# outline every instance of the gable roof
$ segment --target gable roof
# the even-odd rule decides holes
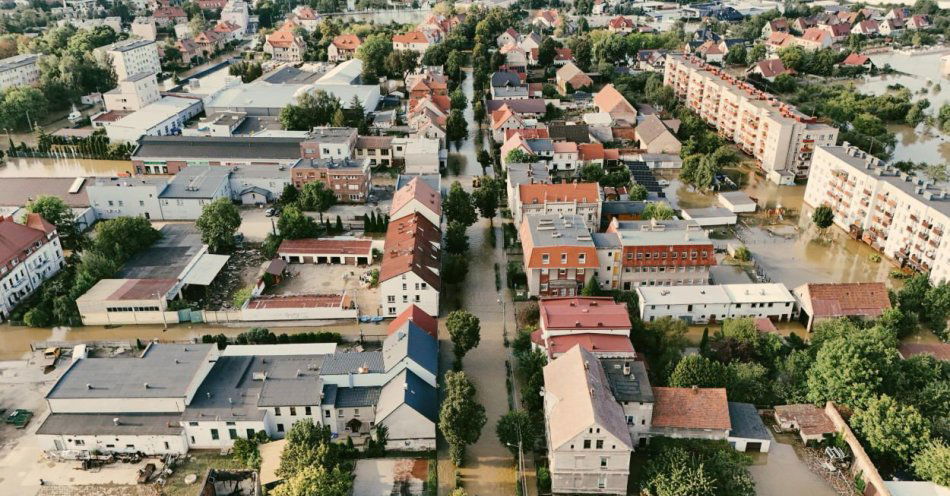
[[[359,37],[353,34],[342,34],[333,38],[331,43],[339,49],[350,50],[356,50],[362,43]]]
[[[636,126],[636,132],[639,137],[644,143],[649,144],[658,137],[665,133],[672,134],[672,131],[669,130],[664,122],[655,114],[649,114]]]
[[[552,450],[556,450],[589,428],[596,425],[614,436],[625,448],[632,449],[632,444],[622,408],[612,395],[608,380],[600,362],[594,355],[579,346],[575,346],[560,357],[545,366],[543,370],[545,393],[544,402],[548,420],[548,431]]]
[[[692,429],[719,429],[730,430],[731,426],[726,392],[725,388],[686,388],[654,387],[653,391],[655,399],[652,421],[653,427],[662,427]]]
[[[841,62],[842,65],[853,66],[862,66],[870,60],[868,56],[867,56],[852,52]]]
[[[425,43],[429,43],[429,41],[422,32],[417,30],[413,30],[404,34],[399,34],[393,35],[392,40],[393,43],[416,44]]]
[[[782,74],[791,73],[793,71],[786,69],[780,58],[774,58],[772,59],[767,59],[757,62],[756,66],[764,78],[772,78]]]
[[[383,282],[408,272],[413,272],[438,291],[441,287],[441,280],[439,276],[433,269],[437,270],[440,266],[440,250],[441,234],[440,229],[419,213],[409,215],[390,221],[385,240],[383,257],[380,269],[379,281]]]
[[[438,397],[435,389],[410,370],[406,369],[389,381],[380,392],[377,406],[376,419],[377,423],[385,422],[386,418],[399,407],[404,404],[421,414],[433,423],[438,421]]]
[[[441,195],[428,184],[417,176],[407,184],[395,192],[391,204],[390,215],[394,214],[414,199],[434,213],[437,217],[441,217]]]
[[[47,234],[51,233],[56,229],[38,214],[30,212],[24,224],[15,223],[12,217],[0,217],[0,267],[6,267],[14,258],[18,258],[21,262],[29,256],[27,252],[35,243],[43,241]]]
[[[617,303],[610,297],[567,297],[563,298],[542,298],[539,303],[540,322],[542,329],[573,329],[622,328],[631,329],[631,323],[626,305]]]
[[[610,113],[618,110],[635,113],[635,109],[617,89],[611,84],[606,84],[599,92],[594,95],[593,102],[602,112]]]
[[[434,338],[438,339],[438,322],[436,318],[431,316],[419,307],[411,303],[405,310],[389,323],[387,330],[387,334],[391,334],[402,328],[407,322],[411,322],[430,335]]]
[[[438,344],[437,340],[412,322],[408,322],[403,328],[391,334],[384,341],[382,350],[385,369],[390,370],[394,364],[405,358],[411,359],[434,376],[438,374]]]
[[[803,34],[801,38],[804,40],[812,42],[821,43],[825,40],[831,37],[831,36],[826,30],[818,28],[808,28]]]
[[[887,309],[891,307],[887,289],[883,283],[834,283],[830,284],[806,284],[797,288],[796,293],[802,294],[802,303],[811,307],[812,317],[832,317],[855,316],[878,317]]]
[[[572,62],[568,60],[556,73],[556,78],[567,82],[572,82],[575,78],[582,77],[590,81],[590,78],[577,66]]]

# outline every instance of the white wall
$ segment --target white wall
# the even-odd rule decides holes
[[[39,446],[43,451],[57,451],[56,439],[65,450],[75,450],[76,455],[80,453],[95,450],[101,453],[130,453],[141,452],[148,455],[183,454],[189,450],[184,433],[177,435],[141,435],[137,436],[93,435],[36,435]]]
[[[241,317],[243,321],[269,321],[292,320],[318,320],[355,319],[358,315],[358,310],[354,308],[350,309],[344,309],[336,307],[279,308],[250,309],[245,306],[241,311]]]
[[[91,184],[86,188],[90,203],[100,219],[111,219],[122,216],[128,216],[132,217],[143,216],[150,219],[159,220],[163,218],[159,204],[158,197],[163,187],[155,184],[137,185],[128,185],[130,180],[123,179],[103,185]]]
[[[235,429],[237,438],[247,438],[247,429],[254,429],[254,431],[267,431],[263,419],[253,421],[237,421],[233,422],[221,421],[182,422],[188,442],[189,448],[200,449],[219,449],[233,446],[234,441],[230,436],[229,429]],[[214,440],[211,432],[217,428],[218,440]]]
[[[436,439],[436,424],[404,403],[393,411],[384,419],[379,419],[378,424],[388,426],[388,437],[387,448],[399,450],[422,450],[435,449]]]
[[[46,398],[51,413],[84,413],[108,411],[114,413],[178,413],[185,410],[185,397],[154,397],[152,398]]]
[[[439,315],[439,292],[430,286],[412,271],[401,276],[397,276],[380,283],[380,296],[381,314],[387,316],[396,316],[406,309],[409,305],[414,304],[430,315]],[[417,285],[426,284],[426,289],[416,289]],[[403,291],[403,283],[407,289]],[[418,301],[415,300],[418,295]]]

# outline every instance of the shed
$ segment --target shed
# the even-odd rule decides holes
[[[737,215],[728,209],[719,207],[710,207],[708,208],[682,209],[681,214],[683,219],[696,221],[702,227],[706,227],[728,225],[735,225],[737,222]]]
[[[781,429],[790,430],[798,430],[802,440],[806,444],[810,441],[820,442],[825,435],[835,433],[834,425],[823,409],[810,404],[795,404],[791,405],[776,405],[774,411],[775,421]]]
[[[717,194],[717,199],[722,206],[734,213],[754,213],[758,205],[751,197],[744,192],[740,191],[733,191],[731,192],[721,192]]]
[[[274,200],[273,195],[271,192],[263,188],[255,186],[247,187],[239,193],[239,197],[243,205],[257,205],[270,203]]]
[[[730,421],[732,426],[727,439],[737,451],[744,452],[748,451],[768,453],[772,437],[758,413],[754,405],[747,403],[729,402],[728,405]]]

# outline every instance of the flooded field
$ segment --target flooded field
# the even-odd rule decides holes
[[[0,166],[0,178],[7,177],[68,177],[91,176],[113,176],[122,173],[132,173],[131,161],[82,159],[72,158],[8,158],[4,164]]]

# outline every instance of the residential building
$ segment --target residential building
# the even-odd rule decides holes
[[[950,226],[950,185],[936,184],[924,177],[909,175],[883,163],[855,147],[845,143],[841,146],[827,147],[817,150],[813,162],[813,172],[805,191],[804,202],[814,207],[827,204],[834,211],[834,223],[856,239],[860,239],[904,267],[909,267],[928,274],[935,284],[950,280],[950,236],[943,235]]]
[[[161,207],[162,219],[167,220],[196,220],[202,213],[204,206],[219,198],[232,199],[232,193],[229,177],[231,171],[226,168],[195,165],[186,168],[174,176],[158,196]]]
[[[623,16],[617,16],[609,20],[607,24],[608,30],[615,33],[626,34],[633,32],[636,26],[635,22],[631,19]]]
[[[340,62],[351,59],[355,56],[356,51],[362,43],[359,37],[353,34],[342,34],[333,38],[328,48],[328,60],[331,62]]]
[[[623,410],[611,393],[610,384],[599,360],[593,355],[578,346],[545,366],[543,371],[545,388],[544,403],[544,419],[553,493],[627,494],[627,483],[633,446]]]
[[[118,80],[122,81],[144,73],[149,74],[156,74],[162,71],[156,41],[145,39],[128,39],[103,47],[95,49],[104,53],[110,57]]]
[[[316,181],[323,182],[328,189],[332,191],[340,203],[366,203],[369,192],[371,181],[371,173],[368,161],[345,158],[334,158],[301,158],[290,170],[293,184],[299,189],[308,183]]]
[[[767,81],[772,82],[780,75],[784,74],[791,75],[795,74],[795,71],[791,69],[787,69],[782,62],[781,59],[776,57],[776,58],[765,59],[757,62],[748,72],[752,74],[757,74]]]
[[[369,162],[370,167],[390,167],[394,165],[393,140],[395,139],[391,136],[358,136],[354,144],[353,151],[353,156],[359,160],[365,160]]]
[[[294,32],[296,25],[291,21],[287,21],[281,28],[268,35],[264,44],[264,53],[271,55],[273,60],[287,62],[295,63],[303,61],[303,55],[306,50],[306,45],[302,37],[298,36]]]
[[[309,33],[313,32],[319,27],[320,19],[319,15],[308,5],[299,5],[293,9],[293,11],[289,17]]]
[[[788,184],[796,177],[807,177],[814,150],[823,146],[833,146],[837,140],[838,128],[818,122],[816,118],[804,115],[792,106],[780,102],[771,95],[757,90],[747,83],[739,81],[718,69],[689,56],[669,55],[666,63],[664,84],[673,88],[676,95],[705,121],[718,129],[720,134],[734,141],[743,151],[752,155],[771,181],[781,184]]]
[[[151,17],[136,17],[131,24],[131,34],[147,40],[156,40],[157,36],[157,32],[155,19]]]
[[[732,427],[730,420],[728,402],[725,388],[693,388],[652,387],[654,399],[651,434],[665,437],[722,440],[726,440]]]
[[[601,112],[609,114],[615,122],[622,121],[629,125],[636,123],[637,111],[617,89],[611,84],[606,84],[598,93],[594,95],[593,103]]]
[[[883,283],[832,283],[828,284],[803,284],[793,290],[801,311],[799,317],[809,332],[816,324],[826,320],[844,317],[862,318],[871,320],[879,318],[891,305],[887,288]]]
[[[572,296],[577,295],[599,266],[596,249],[589,230],[586,226],[583,218],[573,215],[543,214],[524,216],[521,222],[519,232],[524,255],[524,270],[527,277],[529,296]]]
[[[396,332],[407,327],[410,323],[427,333],[438,341],[438,321],[435,317],[428,314],[420,308],[413,304],[411,304],[388,324],[387,331],[387,335],[391,335]]]
[[[536,11],[530,21],[533,26],[539,27],[542,29],[554,29],[557,27],[562,25],[562,20],[557,9],[542,9],[537,11]]]
[[[403,34],[397,34],[392,37],[393,50],[399,51],[402,50],[414,51],[421,57],[431,44],[430,40],[419,30],[414,30]]]
[[[441,148],[441,140],[417,136],[404,138],[395,137],[392,141],[392,155],[397,165],[401,163],[405,174],[419,175],[424,174],[438,174],[440,169],[447,162],[447,151]]]
[[[637,124],[634,135],[638,142],[640,148],[651,154],[667,154],[680,155],[681,144],[674,133],[678,130],[679,121],[670,121],[669,124],[675,125],[678,129],[670,129],[665,121],[661,120],[656,114],[651,114],[646,116]]]
[[[38,63],[40,55],[36,54],[23,54],[10,57],[4,59],[0,59],[0,91],[17,86],[27,86],[32,85],[39,80],[40,74]]]
[[[529,98],[528,87],[523,83],[519,73],[511,70],[495,71],[491,76],[490,85],[491,98],[495,100],[510,100],[525,99]]]
[[[780,322],[791,321],[796,315],[796,299],[784,285],[779,283],[764,283],[760,284],[737,284],[654,287],[640,286],[636,288],[639,299],[639,310],[641,319],[645,322],[649,322],[666,317],[683,320],[692,324],[713,323],[735,318],[766,318]]]
[[[598,258],[598,265],[594,272],[602,288],[632,290],[639,286],[705,285],[709,283],[709,268],[716,264],[713,245],[707,235],[695,221],[672,220],[622,221],[615,218],[608,225],[606,232],[593,234],[593,238]]]
[[[54,276],[65,264],[62,247],[55,227],[36,213],[28,213],[23,224],[16,223],[11,216],[0,216],[0,322],[8,319],[14,307],[37,290],[44,281]]]
[[[616,303],[609,297],[550,297],[539,300],[539,312],[540,316],[539,329],[532,333],[532,340],[535,346],[543,350],[551,361],[564,354],[577,345],[599,358],[625,358],[632,361],[636,356],[630,338],[631,325],[626,305]]]
[[[401,313],[412,303],[430,315],[438,315],[441,284],[440,274],[441,266],[441,232],[438,225],[432,223],[420,213],[413,213],[402,217],[390,220],[387,230],[379,276],[379,286],[381,315],[394,317]]]
[[[160,100],[161,96],[157,80],[157,73],[142,72],[131,77],[117,81],[117,87],[102,94],[107,111],[136,111]]]
[[[223,22],[228,22],[233,24],[239,26],[241,35],[247,32],[250,24],[250,19],[248,3],[242,0],[229,0],[221,12],[220,19]]]
[[[572,62],[568,62],[556,71],[556,85],[561,95],[566,95],[571,94],[575,91],[593,85],[593,80]]]
[[[153,10],[152,15],[157,25],[165,27],[180,24],[185,24],[189,21],[187,15],[181,7],[163,4]]]
[[[521,40],[521,35],[513,28],[508,27],[508,29],[496,37],[496,44],[498,48],[511,44],[516,44]]]
[[[595,230],[599,227],[602,201],[602,193],[600,187],[597,183],[567,183],[551,184],[535,183],[535,184],[519,184],[516,191],[515,208],[513,212],[514,224],[521,224],[524,217],[529,216],[553,214],[562,215],[578,216],[589,229]]]
[[[100,177],[93,180],[86,188],[90,203],[99,219],[113,219],[121,216],[142,217],[149,219],[160,220],[164,218],[159,201],[159,197],[167,185],[168,180],[164,178],[148,178]]]
[[[415,214],[423,216],[433,225],[437,227],[441,225],[441,196],[438,190],[433,188],[419,177],[415,177],[394,193],[389,212],[390,219],[396,219]]]

